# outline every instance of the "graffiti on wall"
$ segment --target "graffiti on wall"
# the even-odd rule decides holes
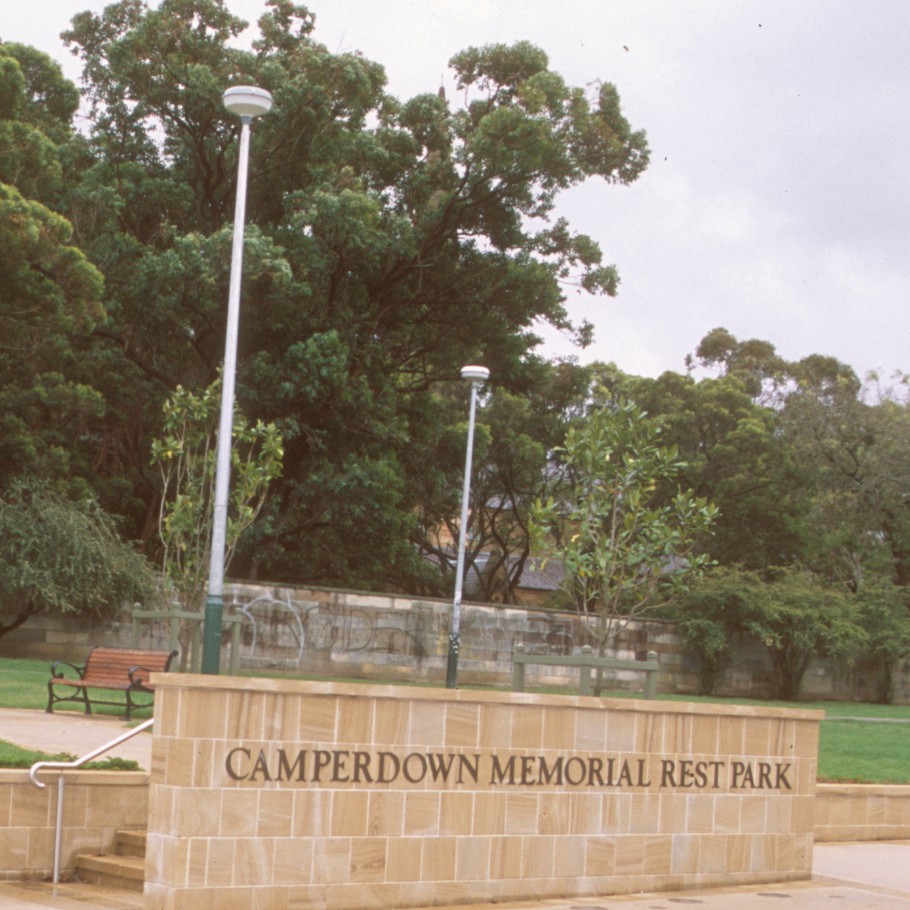
[[[240,662],[252,666],[270,665],[286,667],[301,667],[305,662],[360,652],[382,654],[386,663],[395,661],[397,655],[405,664],[422,659],[434,652],[437,641],[448,638],[447,623],[441,624],[439,614],[430,606],[401,610],[372,609],[348,604],[295,599],[264,594],[234,607],[244,618],[241,633]]]

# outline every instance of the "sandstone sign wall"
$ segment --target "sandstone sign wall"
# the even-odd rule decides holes
[[[158,677],[150,798],[147,883],[150,910],[268,906],[349,908],[398,907],[592,895],[804,878],[810,875],[819,713],[685,704],[229,678],[170,674]]]

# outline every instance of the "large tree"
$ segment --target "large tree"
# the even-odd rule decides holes
[[[802,466],[804,494],[807,504],[809,559],[828,576],[847,585],[854,593],[862,587],[866,573],[887,575],[901,588],[910,585],[910,511],[906,493],[910,479],[910,462],[906,442],[910,428],[910,409],[899,390],[864,389],[852,370],[832,358],[812,357],[799,363],[798,385],[787,399],[782,418],[782,432],[796,462]]]
[[[78,93],[48,57],[22,45],[0,43],[0,249],[4,250],[0,262],[0,489],[25,472],[56,480],[91,479],[93,449],[85,443],[87,428],[104,413],[103,400],[81,368],[86,337],[102,318],[102,276],[74,243],[72,226],[61,213],[63,180],[72,137],[71,121],[78,103]]]
[[[80,96],[75,86],[63,77],[59,66],[39,51],[18,44],[0,43],[0,274],[0,610],[4,615],[0,635],[10,632],[38,612],[53,611],[99,614],[136,598],[149,601],[158,594],[150,564],[119,537],[120,527],[104,509],[106,492],[96,432],[107,418],[106,402],[90,364],[91,333],[104,321],[102,274],[79,247],[69,215],[68,194],[78,186],[77,166],[86,146],[72,127]]]
[[[358,54],[332,54],[314,39],[314,16],[289,0],[268,2],[251,50],[237,46],[246,24],[230,14],[222,0],[165,0],[154,10],[138,0],[121,0],[98,14],[80,13],[66,37],[82,61],[92,121],[92,164],[70,202],[78,239],[105,274],[107,321],[96,329],[98,370],[120,380],[104,388],[110,417],[103,433],[108,454],[130,472],[132,490],[152,490],[142,459],[161,402],[178,384],[197,390],[214,380],[223,345],[238,124],[222,109],[221,92],[232,83],[257,83],[273,93],[275,114],[256,121],[253,137],[237,394],[247,414],[277,423],[285,441],[284,477],[275,487],[266,533],[237,557],[272,577],[367,585],[411,584],[420,574],[414,547],[418,495],[438,496],[434,484],[457,485],[457,474],[435,472],[421,456],[442,433],[439,382],[455,381],[462,363],[484,361],[501,387],[520,388],[532,358],[541,320],[587,337],[588,326],[571,326],[564,304],[564,285],[574,282],[596,293],[614,294],[618,278],[594,242],[552,215],[558,193],[593,177],[623,183],[634,180],[648,162],[645,138],[625,122],[614,87],[573,88],[549,68],[545,53],[525,43],[468,49],[450,62],[467,104],[453,107],[435,92],[400,102],[385,93],[383,68]]]

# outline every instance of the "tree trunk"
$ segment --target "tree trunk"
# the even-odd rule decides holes
[[[32,616],[38,612],[37,608],[30,606],[24,610],[17,613],[11,621],[4,623],[0,623],[0,638],[18,628],[22,625]]]

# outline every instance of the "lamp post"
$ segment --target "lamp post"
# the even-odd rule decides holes
[[[461,514],[451,629],[449,641],[446,682],[446,688],[456,688],[458,656],[460,644],[460,625],[468,512],[472,466],[473,444],[477,390],[489,379],[489,370],[484,366],[471,365],[461,368],[461,377],[471,383],[469,421],[461,509]]]
[[[241,127],[226,332],[217,451],[215,487],[208,592],[204,615],[203,636],[202,672],[217,675],[219,671],[223,614],[223,587],[232,438],[234,398],[244,235],[245,212],[251,123],[253,118],[268,112],[273,104],[270,93],[260,88],[249,86],[236,86],[224,91],[223,100],[226,110],[241,117]]]

